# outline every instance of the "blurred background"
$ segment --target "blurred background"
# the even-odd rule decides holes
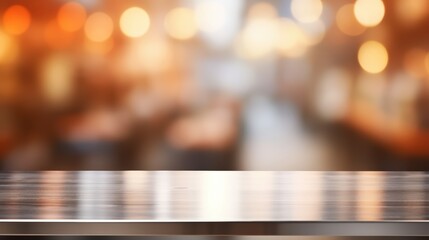
[[[121,170],[126,169],[161,170],[425,170],[429,164],[429,31],[429,0],[359,0],[355,1],[335,0],[171,0],[167,1],[115,0],[45,0],[41,1],[19,0],[1,0],[0,5],[0,169],[5,170]]]

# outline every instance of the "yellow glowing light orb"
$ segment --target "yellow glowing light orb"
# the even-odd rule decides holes
[[[88,38],[89,39],[95,42],[103,42],[109,39],[111,36],[113,32],[113,22],[109,15],[106,14],[102,12],[98,12],[91,14],[88,18],[85,24],[85,33]]]
[[[120,18],[120,28],[124,35],[125,35],[132,38],[137,38],[142,36],[148,31],[150,24],[150,19],[148,14],[144,9],[137,7],[133,7],[129,8],[123,12]]]
[[[170,11],[167,15],[165,21],[165,27],[167,31],[170,36],[176,39],[182,40],[186,40],[194,37],[197,31],[197,25],[195,16],[194,12],[190,9],[180,7],[182,8],[176,8]]]
[[[354,11],[354,4],[350,4],[343,5],[338,11],[336,17],[336,22],[339,29],[344,33],[350,36],[356,36],[361,34],[367,29],[359,23],[356,18],[353,11]]]
[[[65,4],[59,9],[57,16],[58,25],[65,31],[72,32],[74,32],[78,30],[82,27],[85,22],[86,16],[86,11],[84,7],[78,3],[74,2],[70,2]]]
[[[323,5],[321,1],[319,0],[292,0],[291,4],[291,8],[292,14],[299,22],[306,23],[317,21],[320,17],[322,13],[323,9]]]
[[[20,35],[24,33],[29,27],[31,23],[31,16],[28,10],[24,6],[18,5],[13,5],[6,10],[3,16],[3,26],[5,31],[10,34],[15,35]]]
[[[358,56],[358,61],[360,65],[366,72],[373,73],[379,73],[383,71],[386,67],[388,63],[388,53],[385,47],[380,43],[376,41],[367,41],[359,47]]]
[[[385,8],[384,3],[380,0],[357,0],[354,5],[354,13],[356,18],[358,22],[364,26],[371,27],[373,27],[377,25],[382,21],[385,14]]]

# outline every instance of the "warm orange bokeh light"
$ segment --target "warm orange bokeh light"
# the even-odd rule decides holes
[[[10,34],[15,35],[20,35],[24,33],[29,27],[31,22],[31,16],[29,12],[24,6],[18,5],[13,5],[6,10],[3,16],[3,26],[5,31]]]
[[[339,29],[344,33],[350,36],[356,36],[361,34],[367,29],[359,23],[356,18],[354,14],[354,4],[350,3],[343,6],[339,9],[336,15],[336,22]]]
[[[54,20],[51,20],[46,26],[44,30],[44,39],[46,44],[50,47],[54,49],[61,49],[66,48],[70,46],[73,40],[73,36],[71,33],[63,31],[58,24],[58,22]]]
[[[78,3],[74,2],[70,2],[65,4],[59,9],[57,17],[58,23],[61,28],[65,31],[72,32],[79,30],[83,25],[86,19],[86,11],[84,7]]]
[[[113,25],[113,21],[110,17],[110,16],[105,13],[101,12],[97,12],[92,14],[88,17],[86,24],[85,22],[85,33],[88,38],[92,41],[97,42],[103,42],[109,39],[112,35],[114,26]]]

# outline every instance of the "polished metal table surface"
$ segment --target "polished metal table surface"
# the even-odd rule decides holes
[[[0,234],[16,235],[335,235],[339,236],[378,235],[429,235],[429,173],[421,172],[276,172],[162,171],[88,171],[74,172],[48,171],[46,172],[16,172],[0,173]]]

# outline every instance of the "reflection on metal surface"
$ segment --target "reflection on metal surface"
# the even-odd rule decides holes
[[[427,225],[428,215],[428,174],[421,172],[209,172],[126,171],[124,172],[84,171],[82,172],[30,172],[0,173],[0,234],[103,234],[162,234],[271,234],[293,234],[304,235],[309,234],[350,235],[381,234],[394,235],[399,234],[398,227],[402,226],[401,232],[406,235],[424,235],[429,233]]]

